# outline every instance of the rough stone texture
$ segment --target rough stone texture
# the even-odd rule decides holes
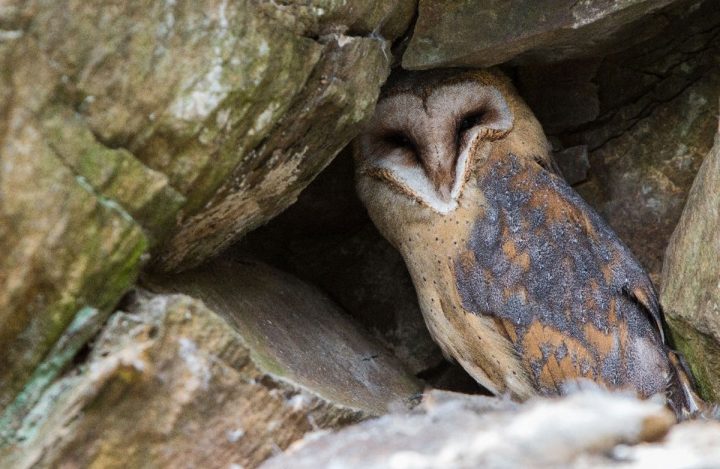
[[[328,397],[328,389],[314,390],[312,380],[300,375],[286,376],[279,360],[268,370],[269,358],[256,348],[251,332],[242,328],[234,328],[199,301],[183,295],[150,295],[141,291],[127,311],[114,314],[84,363],[51,387],[13,435],[3,435],[8,439],[0,451],[0,467],[228,467],[232,464],[253,468],[267,457],[281,450],[310,430],[335,427],[355,421],[373,413],[378,409],[361,404],[350,395]],[[355,360],[355,372],[366,370],[365,383],[370,386],[393,373],[382,358],[364,362],[360,356],[314,355],[314,374],[336,368],[338,363]],[[325,329],[317,328],[314,338],[319,341],[327,340],[337,346],[337,336],[346,335],[353,344],[353,329],[335,330],[335,337],[324,337]],[[288,315],[287,304],[274,304],[266,299],[266,303],[254,304],[253,314],[262,308],[283,306],[282,312]],[[372,390],[378,393],[376,400],[399,397],[391,391],[379,396],[380,387]],[[285,341],[285,353],[304,353]],[[335,311],[314,311],[316,320]],[[357,384],[339,381],[331,385],[337,388]]]
[[[661,35],[651,41],[600,60],[573,61],[552,65],[520,67],[517,74],[519,87],[545,128],[550,130],[554,144],[560,150],[584,144],[587,148],[590,167],[585,181],[574,187],[610,224],[631,249],[658,285],[665,247],[680,214],[695,173],[711,146],[716,125],[717,102],[720,95],[720,13],[714,1],[686,11],[673,11],[665,17],[668,24]]]
[[[676,344],[685,355],[699,384],[704,398],[720,403],[720,135],[715,138],[715,145],[705,159],[692,186],[685,208],[668,247],[663,268],[663,285],[661,300]]]
[[[574,0],[476,0],[460,2],[449,0],[420,0],[417,22],[410,42],[402,60],[403,67],[409,69],[423,69],[458,66],[485,67],[509,61],[555,61],[592,55],[604,55],[610,51],[623,48],[650,37],[665,25],[665,18],[653,13],[670,4],[673,0],[578,1]]]
[[[149,252],[156,269],[181,269],[200,262],[252,228],[263,223],[291,204],[297,195],[352,137],[361,121],[370,114],[390,63],[389,42],[407,29],[415,7],[414,0],[389,3],[377,1],[258,2],[250,0],[188,0],[124,2],[61,0],[10,1],[0,6],[0,244],[7,254],[0,263],[0,347],[7,351],[0,360],[0,410],[8,406],[39,364],[56,371],[62,368],[49,351],[78,312],[86,308],[97,310],[101,320],[133,282]],[[34,376],[29,395],[37,392],[37,383],[49,381],[47,376]]]
[[[153,279],[148,282],[161,288],[191,295],[201,300],[239,330],[263,369],[314,392],[332,402],[373,415],[382,415],[390,403],[408,403],[421,389],[421,383],[407,372],[392,354],[365,334],[337,305],[314,288],[289,275],[261,263],[249,260],[215,262],[201,268],[161,279]]]
[[[554,400],[534,400],[520,406],[513,406],[493,398],[451,396],[433,391],[425,399],[421,409],[409,414],[395,414],[358,424],[334,433],[308,435],[282,455],[274,457],[261,466],[265,469],[290,467],[297,468],[390,468],[397,469],[451,467],[455,468],[562,467],[652,467],[695,468],[716,467],[720,462],[720,451],[716,444],[720,434],[720,423],[713,421],[688,422],[672,427],[674,418],[661,402],[639,401],[632,397],[589,391]],[[669,431],[667,438],[658,442]]]
[[[122,293],[132,285],[138,273],[141,255],[147,248],[147,239],[139,226],[122,207],[96,190],[87,180],[73,171],[53,149],[51,142],[43,140],[40,127],[26,120],[20,114],[12,118],[14,137],[0,142],[0,240],[4,253],[0,260],[0,345],[4,351],[0,359],[0,410],[8,405],[78,311],[85,307],[93,307],[108,313]]]
[[[369,39],[331,37],[328,45],[324,61],[318,64],[313,74],[305,84],[296,103],[276,125],[277,131],[263,140],[261,145],[245,155],[230,175],[230,179],[204,205],[202,211],[188,219],[166,247],[160,259],[161,268],[172,270],[197,263],[216,253],[243,234],[270,219],[296,200],[297,195],[330,160],[358,132],[357,124],[367,116],[374,106],[380,84],[386,79],[388,68],[385,49],[378,46],[379,42]],[[361,66],[357,65],[360,60],[365,63]]]

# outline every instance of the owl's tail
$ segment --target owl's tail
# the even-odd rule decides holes
[[[701,399],[695,390],[697,387],[683,356],[677,352],[669,349],[667,351],[669,360],[673,371],[668,387],[667,395],[668,403],[680,420],[684,420],[692,417],[703,416],[708,417],[713,414],[717,413],[717,410]]]

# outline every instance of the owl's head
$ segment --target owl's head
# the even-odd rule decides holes
[[[497,70],[466,70],[451,69],[409,73],[388,82],[381,95],[373,117],[355,143],[355,152],[358,192],[373,219],[382,229],[382,225],[450,214],[462,205],[466,186],[472,183],[473,177],[491,156],[513,154],[521,158],[548,159],[548,146],[541,127],[527,106],[517,94],[509,80]]]

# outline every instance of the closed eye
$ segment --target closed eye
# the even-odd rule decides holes
[[[414,151],[416,150],[416,146],[414,142],[410,137],[405,134],[401,132],[393,132],[385,135],[383,139],[388,143],[393,146],[397,148],[405,148]]]
[[[467,133],[467,131],[481,124],[485,117],[485,112],[482,111],[469,114],[463,117],[458,123],[456,127],[456,141],[459,147],[463,142],[464,138]]]
[[[393,148],[403,150],[403,154],[407,164],[413,165],[421,162],[418,146],[412,138],[405,133],[397,131],[399,132],[392,132],[385,134],[382,138],[384,142]]]

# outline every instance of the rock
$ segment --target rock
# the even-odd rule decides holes
[[[157,270],[177,270],[196,265],[286,208],[359,129],[357,125],[372,113],[378,91],[390,68],[390,42],[408,28],[415,7],[412,0],[391,3],[372,0],[302,4],[220,0],[117,3],[37,0],[32,2],[3,2],[0,11],[0,243],[7,255],[0,263],[0,347],[8,351],[0,361],[0,411],[10,404],[38,367],[59,371],[63,367],[47,354],[79,313],[87,308],[98,311],[98,326],[133,283],[147,258]],[[50,381],[37,373],[29,387],[37,394],[37,383]],[[15,402],[13,413],[30,402]]]
[[[704,461],[710,468],[720,463],[720,453],[714,445],[720,435],[720,424],[713,422],[694,422],[676,427],[672,430],[670,443],[656,442],[670,430],[675,418],[661,402],[643,401],[627,396],[596,391],[589,391],[554,400],[536,399],[520,406],[507,404],[495,398],[438,395],[436,390],[425,398],[422,410],[408,414],[394,414],[348,427],[335,433],[308,436],[294,445],[284,454],[274,457],[262,465],[263,469],[291,467],[300,468],[361,467],[365,468],[504,467],[589,467],[588,460],[601,467],[642,467],[639,462],[652,460],[653,451],[662,453],[672,461]],[[688,442],[687,433],[707,432],[700,442]],[[624,459],[620,462],[613,457],[616,452],[623,451]]]
[[[559,167],[564,178],[569,184],[574,185],[583,182],[587,179],[590,166],[588,159],[587,149],[587,145],[580,145],[561,150],[553,153],[553,158]]]
[[[222,310],[228,318],[237,318],[230,324],[198,300],[182,295],[153,295],[140,291],[126,311],[115,312],[84,363],[50,387],[19,428],[0,450],[0,464],[4,467],[145,467],[192,466],[215,467],[254,467],[269,456],[281,450],[310,430],[337,427],[381,412],[390,399],[407,399],[418,390],[414,380],[405,378],[386,357],[339,319],[329,302],[296,282],[278,286],[277,282],[287,279],[256,267],[257,277],[241,276],[251,284],[236,284],[251,296],[230,297]],[[317,327],[285,329],[303,319]],[[255,335],[248,325],[260,328],[272,336]],[[250,323],[249,316],[260,313],[266,314]],[[283,348],[273,349],[273,340],[280,340]],[[302,361],[304,368],[284,368]],[[312,361],[296,359],[310,353]],[[299,294],[303,300],[294,306]],[[262,280],[275,281],[264,286]]]
[[[11,403],[77,313],[86,308],[97,308],[105,318],[119,298],[134,282],[139,272],[142,254],[147,250],[148,240],[141,228],[121,206],[103,195],[85,178],[72,169],[53,148],[53,142],[44,139],[40,125],[28,119],[18,111],[13,114],[13,138],[0,141],[0,243],[5,253],[0,260],[0,347],[5,351],[0,358],[0,411]],[[49,377],[34,375],[36,379],[44,380]],[[88,332],[88,338],[94,334],[95,330]]]
[[[720,449],[716,443],[720,437],[720,424],[716,421],[704,421],[686,422],[673,428],[661,444],[639,445],[628,447],[615,447],[612,456],[617,461],[613,467],[624,468],[669,467],[682,468],[705,468],[716,467],[720,462]]]
[[[585,180],[574,187],[610,224],[649,272],[654,282],[659,285],[664,250],[680,215],[694,176],[702,160],[712,145],[716,124],[716,104],[720,96],[720,43],[716,40],[720,29],[720,12],[714,2],[707,2],[685,12],[673,10],[663,34],[652,41],[606,57],[600,63],[590,60],[538,66],[522,66],[518,72],[518,87],[551,135],[555,146],[561,150],[586,145],[590,167]],[[597,112],[597,117],[577,111],[583,103]],[[568,109],[564,117],[561,109]]]
[[[380,87],[388,73],[388,53],[383,47],[384,43],[369,39],[338,36],[329,38],[325,58],[318,63],[293,105],[275,126],[275,132],[266,136],[261,145],[249,152],[229,174],[228,182],[217,190],[211,199],[205,202],[201,211],[186,220],[160,256],[158,269],[175,270],[197,264],[227,247],[245,233],[269,220],[295,201],[300,192],[357,133],[359,123],[372,112]]]
[[[517,74],[517,81],[524,98],[542,124],[546,134],[555,135],[567,129],[573,129],[592,122],[598,118],[600,113],[600,103],[598,90],[602,83],[598,84],[593,81],[601,64],[598,58],[582,60],[574,60],[558,63],[519,67]]]
[[[672,4],[674,0],[632,0],[620,2],[605,2],[562,0],[477,0],[462,2],[447,0],[420,0],[418,18],[411,40],[402,60],[402,67],[413,70],[456,66],[485,67],[513,60],[520,62],[536,61],[557,61],[594,55],[605,55],[611,51],[623,48],[649,38],[666,24],[665,17],[656,13],[662,8]],[[689,2],[680,2],[687,10]]]
[[[680,220],[673,234],[668,247],[663,268],[663,284],[661,299],[672,333],[675,344],[685,356],[698,382],[702,395],[711,401],[720,402],[720,162],[720,133],[715,139],[715,145],[706,157],[693,184]]]
[[[420,383],[406,371],[393,355],[369,337],[334,303],[314,288],[289,275],[249,259],[216,262],[195,270],[150,282],[165,289],[184,293],[200,299],[234,326],[244,337],[265,370],[308,389],[330,401],[369,415],[383,415],[391,403],[409,402],[421,389]]]

